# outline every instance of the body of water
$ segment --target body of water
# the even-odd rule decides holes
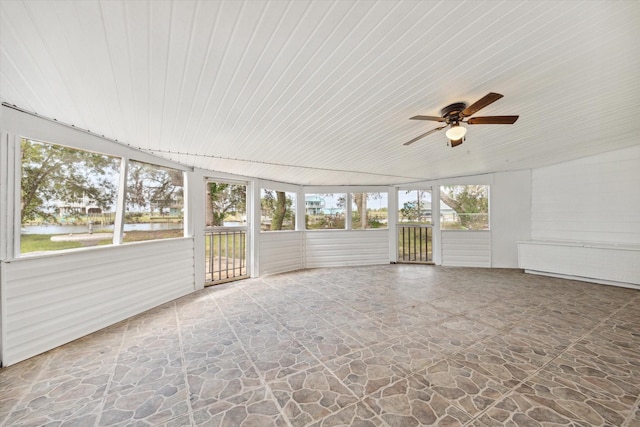
[[[38,225],[36,226],[25,226],[21,227],[21,234],[68,234],[89,233],[89,228],[85,225]],[[161,223],[144,223],[124,224],[124,231],[154,231],[163,230],[182,229],[184,224],[178,223]],[[93,231],[96,232],[104,231],[108,232],[112,232],[114,227],[113,225],[93,225]]]

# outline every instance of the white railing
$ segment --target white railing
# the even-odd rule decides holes
[[[432,225],[419,225],[397,224],[398,250],[398,255],[397,262],[402,263],[433,263],[432,229]]]
[[[205,229],[206,281],[210,284],[221,283],[240,279],[248,277],[246,262],[246,245],[247,227],[214,227]]]

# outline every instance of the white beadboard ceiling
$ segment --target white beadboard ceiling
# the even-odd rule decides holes
[[[0,1],[0,96],[2,101],[194,167],[291,183],[317,185],[394,184],[499,171],[533,168],[640,144],[640,1],[630,1],[302,1],[113,1]],[[457,148],[448,148],[443,130],[407,147],[403,143],[438,125],[434,122],[408,120],[415,115],[438,115],[441,108],[453,102],[473,102],[492,91],[505,96],[475,115],[520,114],[516,125],[468,126],[467,142]]]

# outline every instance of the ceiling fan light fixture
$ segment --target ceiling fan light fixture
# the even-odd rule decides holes
[[[446,132],[446,136],[449,140],[454,141],[462,140],[466,134],[467,130],[466,128],[461,126],[458,124],[453,124]]]
[[[463,143],[464,142],[464,138],[462,138],[458,140],[450,140],[450,146],[453,148]]]

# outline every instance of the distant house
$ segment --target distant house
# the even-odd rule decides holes
[[[318,215],[323,214],[325,206],[324,200],[318,196],[313,195],[305,196],[305,210],[306,214],[311,215]]]
[[[88,196],[84,195],[72,202],[55,201],[56,208],[56,212],[62,217],[73,215],[99,214],[102,213],[102,209],[97,205],[95,201],[91,199]]]

